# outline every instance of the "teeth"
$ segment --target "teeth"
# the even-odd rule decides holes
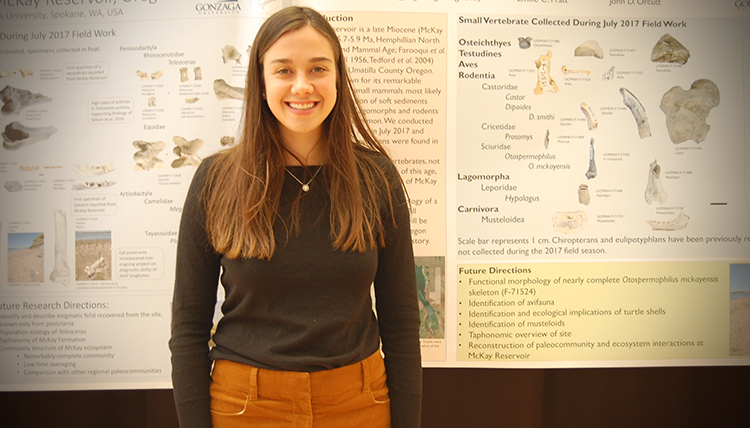
[[[300,110],[305,110],[313,108],[315,105],[314,101],[309,103],[288,103],[289,106],[295,109]]]

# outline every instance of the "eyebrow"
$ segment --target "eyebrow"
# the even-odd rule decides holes
[[[324,62],[328,62],[333,63],[335,62],[331,59],[327,57],[323,56],[319,57],[314,57],[309,60],[308,63]],[[270,61],[271,64],[277,63],[281,63],[285,64],[293,62],[289,59],[285,58],[281,58],[279,59],[275,59]]]

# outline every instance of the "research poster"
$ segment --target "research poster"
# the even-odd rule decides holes
[[[288,0],[0,0],[0,125],[3,143],[0,155],[0,391],[171,388],[168,346],[177,233],[184,197],[195,170],[204,158],[238,143],[249,45],[265,18],[286,5],[312,6],[323,13],[338,33],[349,72],[371,128],[391,154],[408,190],[420,310],[424,367],[538,368],[727,365],[750,365],[750,128],[750,5],[743,1],[613,0],[388,0],[384,1]]]

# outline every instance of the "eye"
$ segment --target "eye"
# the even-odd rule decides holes
[[[320,73],[328,71],[328,70],[326,67],[322,66],[317,66],[312,69],[312,71],[315,73]]]

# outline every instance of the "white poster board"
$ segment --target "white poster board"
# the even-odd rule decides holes
[[[744,365],[750,364],[750,144],[746,124],[750,122],[750,5],[733,1],[624,0],[496,1],[344,1],[0,0],[0,84],[2,88],[0,196],[0,390],[138,389],[171,387],[168,341],[177,234],[182,202],[196,165],[205,157],[233,144],[239,129],[248,46],[265,17],[287,4],[309,5],[324,13],[340,36],[352,78],[372,128],[391,153],[407,185],[412,205],[412,228],[421,303],[424,366],[513,368]]]

